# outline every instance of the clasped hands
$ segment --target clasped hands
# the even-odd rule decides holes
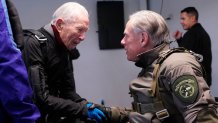
[[[102,123],[106,120],[106,116],[105,115],[100,109],[95,106],[97,105],[92,103],[88,103],[86,104],[88,111],[88,118],[90,118],[96,120],[97,123]]]
[[[128,113],[132,111],[131,110],[125,109],[124,107],[124,109],[117,107],[106,107],[103,105],[96,104],[92,103],[87,103],[86,105],[88,109],[88,118],[94,119],[97,123],[126,123],[128,122]]]

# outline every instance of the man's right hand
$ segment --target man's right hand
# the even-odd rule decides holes
[[[173,33],[173,37],[177,40],[181,38],[182,36],[182,32],[181,32],[178,30]]]

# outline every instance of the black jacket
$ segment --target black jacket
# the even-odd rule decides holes
[[[203,59],[204,57],[202,64],[206,72],[206,77],[207,83],[210,87],[211,85],[211,69],[212,57],[211,46],[211,42],[210,38],[208,34],[201,25],[202,24],[198,23],[194,25],[193,25],[184,35],[183,37],[178,40],[177,39],[178,44],[180,47],[184,47],[195,52],[196,53],[203,55]]]
[[[55,117],[71,117],[82,118],[87,116],[87,109],[85,104],[86,100],[82,98],[76,93],[75,86],[72,61],[71,54],[68,50],[55,39],[53,31],[50,25],[46,25],[47,28],[41,28],[39,31],[43,33],[48,40],[44,44],[40,44],[38,40],[31,38],[27,41],[24,42],[23,57],[28,71],[30,82],[31,80],[32,87],[34,91],[35,101],[44,117],[47,114],[53,115]]]

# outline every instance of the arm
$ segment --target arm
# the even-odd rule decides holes
[[[193,35],[193,33],[188,31],[188,32],[185,33],[184,36],[178,39],[177,40],[179,47],[183,47],[190,50],[193,50],[196,42],[196,37],[194,33]]]
[[[178,30],[177,30],[173,33],[172,37],[173,36],[175,40],[180,40],[178,39],[182,38],[182,32],[181,32]]]
[[[166,87],[171,89],[169,90],[172,94],[173,99],[172,101],[183,116],[186,123],[190,122],[195,123],[200,122],[205,123],[210,121],[217,122],[218,118],[216,112],[216,103],[213,96],[210,93],[209,87],[207,85],[203,77],[203,73],[202,72],[199,64],[192,58],[181,54],[180,57],[183,57],[177,61],[173,60],[174,64],[172,63],[171,62],[171,67],[167,68],[166,69],[167,73],[163,75],[167,77],[168,82],[164,82]],[[166,84],[170,81],[170,84]]]
[[[73,101],[77,102],[86,101],[83,97],[82,99],[78,93],[77,95],[75,84],[74,73],[72,60],[70,59],[67,60],[69,61],[64,64],[68,64],[68,67],[65,68],[65,70],[59,70],[63,73],[61,73],[64,77],[64,82],[59,82],[60,88],[59,87],[60,91],[60,97],[67,99],[71,99]]]

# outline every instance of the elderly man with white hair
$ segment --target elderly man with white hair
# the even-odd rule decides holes
[[[104,121],[105,116],[103,112],[96,108],[92,108],[92,104],[85,99],[80,97],[77,93],[75,87],[75,83],[74,79],[73,70],[72,60],[78,57],[78,53],[76,46],[80,43],[85,39],[86,35],[85,35],[89,27],[89,16],[87,10],[83,6],[78,3],[74,2],[67,2],[59,7],[54,13],[51,22],[38,30],[36,30],[34,36],[30,36],[29,40],[24,42],[23,57],[29,74],[29,78],[33,88],[34,92],[34,100],[40,110],[42,116],[37,123],[76,123],[80,119],[85,119],[89,118],[94,120],[100,123]]]

